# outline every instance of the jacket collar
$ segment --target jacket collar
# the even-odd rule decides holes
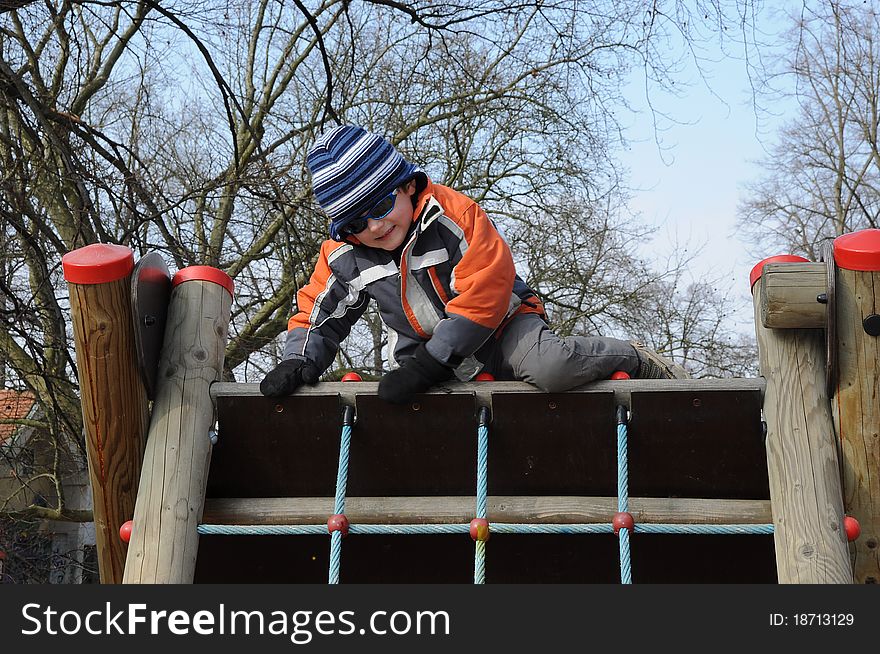
[[[434,187],[433,183],[430,178],[425,175],[426,185],[416,199],[413,217],[414,222],[421,219],[422,213],[425,209],[430,199],[433,197]]]

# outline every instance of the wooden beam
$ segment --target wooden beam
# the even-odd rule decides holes
[[[565,393],[613,393],[615,404],[630,407],[630,396],[631,392],[654,391],[689,393],[700,391],[757,391],[763,395],[765,384],[764,378],[689,379],[636,379],[617,381],[598,381],[570,390]],[[449,382],[434,387],[427,393],[433,395],[464,393],[476,395],[479,405],[492,407],[492,393],[543,393],[538,388],[525,382]],[[303,386],[293,394],[299,396],[339,396],[342,402],[354,406],[356,395],[377,395],[378,382],[360,382],[324,382],[311,386]],[[215,400],[220,397],[261,396],[258,384],[247,384],[218,382],[211,385],[211,395]]]
[[[192,267],[178,272],[174,279],[159,369],[157,388],[134,515],[132,534],[124,577],[124,583],[192,583],[197,555],[198,537],[197,528],[203,509],[211,445],[208,433],[214,421],[213,409],[209,391],[210,384],[221,377],[231,309],[231,281],[220,270]],[[220,274],[228,281],[228,286],[215,282]]]
[[[843,527],[843,505],[836,446],[833,435],[829,401],[825,388],[825,346],[822,331],[802,329],[775,330],[764,327],[761,317],[762,285],[756,283],[753,287],[756,330],[760,369],[767,382],[763,406],[767,429],[766,445],[778,578],[781,583],[852,583],[852,574]]]
[[[826,292],[826,263],[806,262],[804,263],[769,263],[764,266],[760,281],[761,287],[761,321],[766,328],[825,328],[827,305],[818,301],[817,297]]]
[[[467,496],[441,497],[350,497],[346,499],[346,515],[352,523],[369,524],[451,524],[468,523],[475,516],[475,498]],[[771,522],[770,502],[765,500],[727,500],[672,498],[630,498],[630,510],[637,523],[730,524],[766,524]],[[617,510],[617,498],[609,497],[543,496],[489,496],[488,501],[488,514],[491,521],[507,523],[543,523],[558,524],[610,522]],[[203,524],[241,524],[268,525],[323,524],[333,511],[334,499],[328,498],[211,498],[206,499]]]

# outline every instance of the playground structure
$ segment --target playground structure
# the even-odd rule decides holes
[[[880,533],[880,347],[880,229],[839,236],[820,263],[775,256],[758,264],[751,275],[761,376],[754,379],[601,381],[564,393],[546,394],[523,382],[448,383],[399,408],[379,401],[376,382],[324,382],[283,398],[263,398],[255,385],[220,382],[233,290],[232,281],[219,270],[196,265],[171,276],[153,254],[137,263],[128,248],[93,244],[64,256],[64,272],[69,284],[94,501],[101,581],[106,583],[275,582],[711,582],[874,583],[880,578],[877,544]],[[118,534],[122,526],[131,539],[127,547]]]

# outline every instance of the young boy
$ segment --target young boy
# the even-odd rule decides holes
[[[547,326],[541,301],[516,273],[510,248],[475,201],[451,189],[431,182],[425,173],[408,161],[385,139],[354,126],[340,126],[319,137],[307,157],[315,196],[330,220],[330,240],[325,240],[309,283],[297,295],[298,312],[290,319],[283,359],[260,383],[261,392],[268,396],[285,396],[304,383],[315,384],[331,363],[341,342],[374,298],[388,331],[391,369],[379,382],[379,397],[393,403],[403,403],[436,384],[452,379],[469,380],[482,370],[492,373],[497,380],[523,380],[549,392],[563,391],[622,370],[635,377],[686,377],[684,370],[641,346],[605,337],[559,337]]]

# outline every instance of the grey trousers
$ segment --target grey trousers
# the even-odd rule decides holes
[[[533,314],[519,314],[503,329],[495,354],[495,375],[497,380],[518,380],[528,382],[547,392],[560,392],[595,380],[608,378],[614,371],[621,370],[634,376],[640,364],[635,349],[627,341],[597,336],[593,337],[577,336],[561,337],[554,333],[539,315]]]

